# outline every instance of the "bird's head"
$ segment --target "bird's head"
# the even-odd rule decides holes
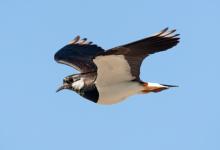
[[[80,77],[77,75],[72,75],[65,77],[63,80],[63,85],[58,88],[56,92],[58,92],[64,89],[68,89],[73,91],[77,91],[76,92],[80,90],[82,87],[79,85],[80,83],[83,84],[79,81],[81,81]]]

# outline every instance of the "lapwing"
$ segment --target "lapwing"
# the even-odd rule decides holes
[[[140,68],[143,61],[146,57],[157,52],[164,51],[173,47],[179,43],[179,34],[175,34],[176,30],[169,30],[166,28],[160,32],[152,36],[133,42],[110,49],[105,51],[104,49],[93,43],[88,41],[87,42],[87,38],[81,39],[78,35],[74,40],[70,41],[67,45],[62,48],[55,54],[54,59],[59,63],[64,64],[70,66],[79,71],[79,74],[70,75],[64,78],[62,86],[57,90],[57,92],[64,89],[68,89],[74,91],[79,94],[83,97],[93,102],[101,104],[112,104],[120,102],[130,96],[136,94],[144,94],[152,92],[159,92],[176,86],[172,85],[168,85],[162,84],[157,83],[145,82],[140,79]]]

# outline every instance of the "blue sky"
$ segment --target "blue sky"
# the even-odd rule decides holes
[[[163,1],[156,0],[148,1],[141,0],[121,1],[115,0],[107,1],[95,0],[91,1],[87,0],[82,1],[66,0],[58,1],[46,0],[31,1],[23,0],[1,0],[0,5],[0,18],[1,22],[0,35],[1,42],[0,47],[1,55],[0,64],[1,70],[0,81],[1,85],[0,104],[0,150],[58,150],[62,149],[69,150],[78,149],[103,150],[124,149],[131,150],[135,149],[144,150],[148,149],[153,150],[204,150],[208,149],[215,150],[220,150],[220,112],[219,81],[220,72],[219,67],[220,63],[219,58],[220,52],[219,39],[220,31],[219,8],[220,2],[216,0],[204,1],[206,0],[184,1],[167,0]],[[169,90],[156,94],[141,95],[133,96],[120,104],[108,106],[98,105],[86,100],[71,91],[64,91],[56,94],[55,91],[62,81],[63,77],[77,71],[67,66],[57,64],[53,59],[54,53],[77,35],[84,36],[106,49],[148,36],[168,26],[176,29],[181,35],[181,41],[179,45],[171,50],[153,55],[145,60],[141,69],[141,78],[145,81],[149,81],[170,84],[178,84],[179,88]]]

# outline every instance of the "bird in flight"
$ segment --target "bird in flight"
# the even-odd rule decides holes
[[[63,84],[58,88],[57,92],[64,89],[68,89],[74,91],[82,96],[87,99],[93,102],[101,104],[112,104],[117,103],[132,95],[137,94],[144,94],[152,92],[158,92],[177,86],[171,85],[166,85],[157,83],[145,82],[140,79],[140,68],[142,63],[145,58],[154,53],[164,51],[173,47],[179,43],[179,34],[175,34],[175,30],[169,30],[166,28],[160,32],[152,36],[133,42],[110,49],[105,51],[104,49],[91,42],[88,42],[86,38],[82,39],[78,36],[68,44],[62,48],[55,54],[54,59],[59,63],[64,64],[70,66],[74,68],[80,72],[79,74],[73,74],[68,76],[63,79]]]

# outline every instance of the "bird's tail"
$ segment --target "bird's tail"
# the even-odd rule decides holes
[[[154,92],[158,92],[174,87],[179,87],[175,85],[160,84],[156,83],[145,82],[147,83],[143,83],[144,90],[143,88],[142,92],[145,93]]]

